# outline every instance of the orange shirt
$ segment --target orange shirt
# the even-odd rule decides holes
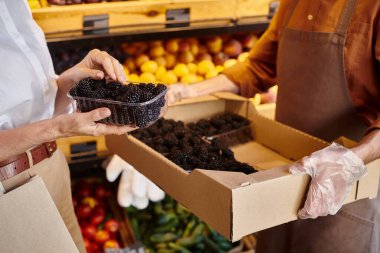
[[[348,31],[344,54],[346,81],[354,104],[359,114],[367,124],[380,129],[380,20],[380,0],[357,0],[355,10]],[[283,0],[269,27],[250,52],[248,59],[244,62],[236,64],[223,72],[227,77],[239,86],[241,95],[251,98],[255,93],[264,92],[276,83],[277,79],[276,70],[276,65],[278,42],[281,38],[279,33],[286,25],[284,23],[289,11],[291,0]],[[317,32],[334,32],[342,10],[346,0],[299,0],[290,18],[288,26],[293,29],[298,30]],[[313,59],[298,59],[305,62]]]

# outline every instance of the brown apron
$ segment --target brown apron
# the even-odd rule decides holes
[[[294,30],[287,27],[289,19],[298,1],[295,0],[287,15],[286,26],[281,35],[278,52],[277,72],[279,80],[279,86],[276,111],[276,119],[286,124],[330,142],[340,136],[345,136],[358,141],[364,134],[366,127],[358,117],[349,92],[345,76],[344,55],[344,50],[347,32],[355,6],[357,0],[346,0],[338,25],[334,33],[309,32]],[[380,196],[373,200],[362,200],[345,206],[334,216],[321,217],[316,219],[300,220],[260,232],[258,242],[257,253],[279,253],[283,252],[300,253],[344,253],[380,253]]]

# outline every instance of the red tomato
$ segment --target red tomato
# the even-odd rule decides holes
[[[95,192],[95,196],[100,199],[103,199],[109,196],[110,196],[110,192],[107,190],[105,186],[99,185],[100,186],[96,187]]]
[[[95,240],[98,244],[103,245],[106,241],[110,239],[110,235],[108,231],[104,230],[99,230],[95,235]]]
[[[84,238],[91,239],[95,237],[97,230],[96,226],[91,224],[90,224],[86,226],[82,228],[81,227],[82,234]]]
[[[91,243],[87,238],[83,238],[86,251],[90,251],[91,249]]]
[[[91,192],[90,188],[86,186],[82,186],[84,187],[80,187],[77,192],[78,196],[82,198],[84,198],[90,196]]]
[[[72,200],[74,208],[78,206],[78,202],[77,198],[73,197],[72,196]]]
[[[119,230],[120,226],[120,225],[117,220],[113,219],[109,219],[105,224],[105,229],[108,231],[112,233],[116,233]]]
[[[105,249],[110,248],[116,249],[120,248],[119,244],[116,240],[110,239],[111,240],[107,240],[104,244],[103,248]]]
[[[94,212],[90,219],[90,223],[96,226],[103,222],[104,218],[105,220],[105,215],[102,213],[98,212]]]
[[[80,205],[76,208],[76,214],[79,219],[85,218],[89,217],[92,211],[92,209],[87,205],[82,204]]]
[[[105,216],[106,213],[105,208],[102,204],[98,204],[93,210],[94,213],[99,213]]]

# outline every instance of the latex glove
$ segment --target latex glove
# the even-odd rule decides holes
[[[198,96],[196,91],[193,87],[192,85],[185,85],[181,83],[177,83],[179,84],[174,84],[170,85],[166,97],[167,102],[169,105],[186,98],[190,98]]]
[[[148,205],[150,200],[154,202],[160,201],[165,197],[165,193],[158,187],[152,182],[136,170],[129,164],[118,156],[114,155],[106,167],[106,176],[108,181],[113,182],[117,179],[121,173],[121,178],[119,184],[117,196],[118,202],[122,207],[127,207],[132,205],[138,209],[145,209]]]
[[[300,219],[311,218],[316,218],[319,216],[335,215],[341,207],[346,197],[350,191],[353,183],[366,174],[367,170],[362,160],[350,150],[338,144],[334,143],[329,146],[308,156],[297,162],[290,167],[290,172],[295,175],[307,174],[312,177],[306,201],[303,208],[299,210],[298,215]]]

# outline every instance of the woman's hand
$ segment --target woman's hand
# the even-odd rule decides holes
[[[106,77],[116,81],[123,82],[123,83],[127,80],[122,66],[119,61],[114,58],[104,51],[101,51],[97,49],[92,49],[83,60],[73,67],[62,73],[58,79],[70,87],[70,88],[81,80],[85,78],[90,77],[94,79],[102,79]]]
[[[57,79],[58,90],[55,105],[55,115],[58,115],[67,112],[67,107],[70,101],[67,96],[67,93],[70,89],[72,87],[81,80],[85,78],[90,77],[97,80],[105,78],[124,83],[126,82],[126,78],[123,67],[117,60],[104,51],[101,51],[97,49],[92,49],[83,60],[73,67],[67,70],[60,75]]]
[[[108,117],[112,114],[108,108],[100,108],[84,113],[63,114],[53,119],[56,131],[57,138],[84,135],[98,136],[103,135],[108,135],[112,134],[121,135],[136,129],[128,126],[120,126],[98,123],[96,122],[100,120]]]

